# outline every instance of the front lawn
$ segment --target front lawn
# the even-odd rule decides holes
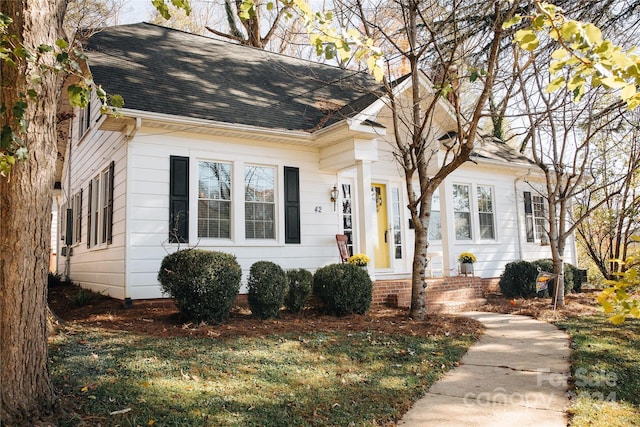
[[[170,336],[164,337],[73,324],[52,339],[50,354],[53,380],[62,400],[77,413],[60,425],[143,426],[265,426],[391,425],[447,370],[454,366],[475,339],[474,332],[459,333],[425,334],[338,330],[297,333],[279,332],[264,336],[231,338]]]
[[[614,326],[602,315],[571,318],[557,322],[556,325],[567,331],[572,336],[572,375],[575,388],[569,391],[574,398],[570,411],[571,426],[577,427],[588,426],[594,427],[635,426],[640,425],[640,320],[628,320],[624,325]]]

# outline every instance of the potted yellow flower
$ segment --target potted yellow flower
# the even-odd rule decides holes
[[[458,260],[460,263],[460,273],[466,275],[473,274],[473,263],[477,261],[477,260],[474,254],[469,252],[463,252],[458,255]]]
[[[348,263],[356,265],[362,267],[366,267],[370,261],[370,258],[365,254],[360,253],[356,253],[348,259]]]

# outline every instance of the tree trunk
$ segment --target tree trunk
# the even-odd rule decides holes
[[[15,165],[9,177],[0,179],[0,254],[0,383],[1,402],[0,415],[3,425],[33,425],[35,421],[50,414],[54,408],[56,401],[49,375],[47,343],[47,276],[49,261],[53,178],[56,155],[56,106],[60,91],[60,77],[50,73],[43,73],[32,64],[19,63],[17,67],[11,67],[2,62],[2,101],[9,111],[21,92],[25,93],[29,83],[36,74],[42,76],[42,83],[35,88],[38,93],[38,99],[29,103],[25,116],[29,122],[27,133],[22,137],[30,153],[27,162]],[[17,35],[27,49],[35,52],[40,44],[53,45],[60,34],[62,10],[66,4],[63,0],[0,0],[0,11],[14,19],[8,33]],[[12,123],[12,117],[6,117],[1,124]]]
[[[428,245],[428,222],[429,218],[427,218],[424,225],[421,221],[416,222],[415,233],[414,254],[412,268],[412,283],[410,315],[413,319],[423,320],[426,314],[425,299],[425,291],[426,285],[425,279]]]

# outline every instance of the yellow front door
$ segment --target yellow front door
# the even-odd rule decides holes
[[[390,267],[389,251],[391,235],[389,231],[388,222],[387,204],[386,185],[382,184],[372,184],[372,202],[375,207],[375,225],[377,233],[377,239],[374,239],[374,256],[375,260],[374,265],[376,269],[384,269]]]

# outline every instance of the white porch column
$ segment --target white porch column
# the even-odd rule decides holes
[[[356,183],[356,191],[357,197],[356,201],[357,209],[358,238],[357,250],[369,256],[372,259],[368,266],[368,271],[372,280],[375,280],[374,256],[374,242],[376,229],[374,231],[371,209],[371,161],[367,160],[356,160],[356,168],[357,172]]]
[[[442,255],[442,273],[443,277],[451,276],[452,271],[450,254],[452,253],[452,246],[454,239],[451,238],[452,227],[450,227],[450,219],[453,218],[453,213],[451,201],[448,198],[446,180],[440,184],[438,189],[440,198],[441,221]]]

